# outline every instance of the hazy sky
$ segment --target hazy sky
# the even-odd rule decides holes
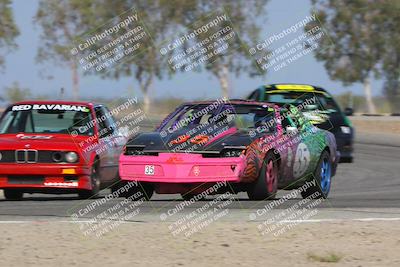
[[[23,87],[30,88],[34,94],[45,94],[56,97],[61,87],[66,88],[68,97],[71,86],[71,73],[68,68],[63,68],[59,65],[39,65],[34,61],[40,41],[39,37],[40,31],[39,27],[33,24],[33,17],[37,9],[38,1],[32,0],[14,0],[13,9],[16,21],[21,33],[16,41],[20,49],[6,57],[6,70],[0,74],[0,90],[16,81]],[[333,94],[341,93],[350,90],[356,94],[362,94],[362,84],[355,84],[346,88],[339,82],[334,82],[330,80],[321,62],[317,62],[311,54],[305,56],[281,70],[269,72],[265,78],[250,78],[246,75],[231,78],[230,82],[233,92],[233,97],[244,97],[252,90],[262,84],[283,82],[306,83],[323,86]],[[215,98],[221,95],[218,80],[212,75],[208,73],[199,73],[187,72],[175,75],[173,78],[156,81],[153,87],[152,95],[159,97],[169,97],[174,96],[187,99],[200,98]],[[267,22],[262,29],[261,37],[265,38],[270,34],[279,32],[310,15],[311,3],[307,0],[271,0],[267,6],[268,16]],[[140,91],[134,77],[117,80],[104,80],[94,76],[85,76],[80,78],[80,94],[85,97],[96,96],[104,96],[108,97],[126,95],[128,86],[131,86],[136,94],[140,97]],[[374,94],[381,94],[382,82],[372,81]],[[45,69],[46,76],[52,76],[51,81],[40,76],[38,71]]]

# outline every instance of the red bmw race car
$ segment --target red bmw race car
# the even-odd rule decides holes
[[[78,193],[81,198],[87,198],[97,194],[100,189],[113,183],[118,177],[118,157],[125,143],[126,139],[115,126],[114,119],[104,105],[81,102],[51,101],[27,101],[13,104],[6,109],[0,120],[0,189],[3,189],[5,198],[11,200],[17,200],[22,198],[24,193]]]
[[[274,197],[278,189],[292,189],[303,187],[302,197],[326,198],[329,194],[332,178],[335,174],[339,155],[336,149],[336,142],[332,133],[317,128],[307,121],[297,107],[281,108],[273,104],[246,101],[214,102],[209,101],[183,104],[167,117],[155,131],[150,133],[140,133],[129,140],[123,153],[120,157],[120,176],[123,181],[138,181],[139,186],[131,188],[130,195],[140,191],[150,198],[154,191],[161,194],[180,193],[184,199],[191,199],[197,194],[201,194],[216,184],[228,184],[217,193],[228,191],[238,192],[245,191],[251,200],[262,200]]]

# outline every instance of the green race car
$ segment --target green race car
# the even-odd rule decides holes
[[[280,106],[284,106],[288,104],[299,105],[304,105],[303,114],[317,127],[331,132],[334,134],[340,154],[340,162],[353,162],[353,152],[354,130],[350,121],[347,116],[352,114],[352,108],[346,108],[344,113],[332,96],[323,88],[310,85],[300,84],[272,84],[261,86],[252,92],[247,99],[257,101],[274,103]]]

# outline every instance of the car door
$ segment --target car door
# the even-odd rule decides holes
[[[309,175],[313,175],[315,168],[322,150],[323,149],[319,131],[298,109],[293,106],[291,106],[288,114],[288,118],[296,127],[297,134],[295,136],[292,143],[293,143],[292,150],[293,148],[293,166],[292,170],[294,179],[300,179],[304,178]]]
[[[110,146],[111,144],[110,150],[112,150],[109,155],[112,155],[112,161],[115,166],[118,166],[119,157],[122,152],[123,148],[127,141],[127,136],[123,134],[118,126],[117,122],[107,107],[103,107],[104,111],[107,115],[107,123],[112,132],[112,134],[110,137]]]
[[[294,153],[296,153],[297,144],[293,143],[293,138],[294,134],[297,130],[297,128],[293,121],[289,118],[286,111],[281,111],[281,118],[282,118],[281,122],[283,131],[282,136],[279,137],[280,140],[277,140],[279,145],[277,148],[281,156],[281,179],[284,184],[287,184],[294,180],[293,168],[295,161]]]
[[[101,106],[96,106],[95,109],[98,125],[98,137],[99,143],[98,147],[96,151],[100,159],[100,167],[99,171],[102,181],[105,182],[113,180],[115,175],[115,169],[118,165],[115,159],[115,152],[113,149],[112,138],[113,140],[113,130],[110,126],[110,122],[109,122],[106,114],[106,110]]]

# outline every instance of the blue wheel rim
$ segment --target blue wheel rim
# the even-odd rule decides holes
[[[326,194],[328,193],[330,189],[331,179],[331,165],[328,159],[325,158],[322,163],[321,168],[321,188],[324,194]]]

